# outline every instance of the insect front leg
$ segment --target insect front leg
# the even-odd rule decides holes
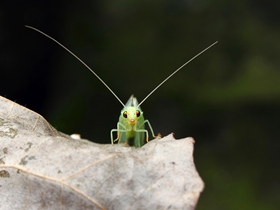
[[[114,144],[114,142],[118,141],[119,140],[121,135],[120,133],[123,132],[121,133],[126,133],[127,131],[125,125],[121,124],[123,123],[118,122],[117,125],[117,129],[112,129],[110,133],[111,139],[111,143]],[[115,139],[113,139],[113,132],[117,132],[117,138]]]
[[[144,135],[146,135],[146,141],[148,140],[149,136],[148,131],[145,129],[140,129],[134,128],[135,133],[134,146],[136,147],[140,147],[144,145]]]

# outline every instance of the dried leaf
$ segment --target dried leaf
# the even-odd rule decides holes
[[[175,140],[172,134],[160,139],[153,140],[140,148],[128,147],[120,145],[103,145],[80,139],[74,139],[67,135],[57,131],[40,115],[0,96],[0,187],[1,209],[114,209],[120,210],[137,209],[194,209],[204,185],[195,168],[192,155],[194,140],[190,138]]]

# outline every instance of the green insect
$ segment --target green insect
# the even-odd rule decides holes
[[[34,30],[40,33],[55,42],[67,51],[83,64],[87,68],[97,77],[114,96],[123,106],[116,129],[112,129],[110,133],[111,141],[113,145],[117,140],[119,144],[127,144],[131,146],[140,147],[146,144],[144,143],[149,141],[149,133],[145,128],[145,124],[147,124],[152,134],[153,138],[156,138],[161,136],[159,133],[156,137],[149,121],[144,119],[143,112],[140,107],[141,104],[162,85],[170,78],[176,73],[193,60],[200,55],[217,43],[217,41],[212,44],[193,57],[176,70],[171,74],[157,86],[139,103],[136,98],[132,95],[125,105],[119,98],[105,82],[88,66],[78,57],[67,48],[56,40],[48,35],[37,29],[33,27],[25,25],[26,27]],[[117,132],[117,137],[114,141],[113,134],[115,132]]]
[[[148,143],[149,136],[148,131],[144,128],[146,123],[149,127],[151,132],[154,138],[159,137],[160,137],[160,133],[156,136],[155,136],[151,125],[148,120],[144,120],[143,112],[140,107],[136,98],[132,95],[129,99],[125,106],[121,111],[120,118],[119,116],[119,121],[117,124],[117,129],[112,129],[111,132],[111,141],[113,145],[115,143],[113,142],[118,140],[118,143],[122,143],[135,146],[136,147],[140,147],[145,144],[144,139],[146,135],[146,140]],[[117,139],[113,140],[113,132],[117,132],[118,136]]]

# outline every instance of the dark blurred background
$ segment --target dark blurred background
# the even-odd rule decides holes
[[[0,65],[1,71],[0,94],[42,115],[57,129],[68,134],[80,133],[83,138],[102,143],[110,143],[109,131],[116,126],[122,106],[92,73],[67,52],[49,39],[34,31],[24,27],[25,24],[38,28],[61,42],[86,62],[116,93],[125,104],[132,93],[141,101],[152,89],[182,64],[218,39],[218,44],[189,64],[159,89],[141,106],[156,132],[166,135],[174,131],[176,139],[191,136],[196,140],[194,155],[197,169],[205,183],[205,189],[199,200],[197,209],[227,209],[231,210],[242,209],[279,209],[280,203],[280,153],[280,128],[280,3],[276,1],[250,1],[232,0],[228,1],[216,0],[212,1],[196,0],[127,1],[123,0],[105,1],[90,0],[84,1],[19,1],[10,0],[0,4]]]

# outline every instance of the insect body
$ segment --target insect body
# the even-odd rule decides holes
[[[67,48],[56,40],[48,35],[39,30],[35,28],[30,26],[25,26],[42,34],[55,42],[67,51],[83,64],[87,68],[96,76],[124,107],[121,112],[117,125],[117,129],[112,129],[110,134],[111,138],[111,142],[113,145],[116,140],[119,143],[123,143],[128,144],[132,146],[139,147],[143,146],[145,143],[145,137],[148,143],[149,136],[148,132],[145,128],[145,124],[147,124],[154,138],[156,137],[160,137],[160,133],[156,136],[155,136],[152,128],[148,120],[144,120],[142,109],[141,111],[140,105],[153,93],[171,77],[189,63],[197,57],[203,53],[217,43],[217,42],[214,43],[200,52],[185,63],[171,74],[150,92],[139,104],[136,98],[132,95],[128,101],[125,106],[124,104],[107,84],[88,66],[77,56]],[[113,141],[113,133],[117,131],[117,138]]]
[[[118,140],[118,143],[123,143],[131,145],[136,147],[140,147],[145,144],[144,140],[146,135],[146,140],[148,143],[149,136],[148,131],[144,128],[146,123],[149,127],[151,132],[154,138],[156,137],[160,137],[160,134],[157,135],[159,136],[155,136],[152,128],[148,120],[145,120],[141,108],[139,107],[137,99],[132,95],[129,99],[125,106],[121,111],[120,118],[119,116],[119,121],[117,124],[117,129],[112,129],[111,132],[111,140],[112,144],[114,143],[113,136],[113,132],[117,132],[118,136],[116,140],[114,141]]]

